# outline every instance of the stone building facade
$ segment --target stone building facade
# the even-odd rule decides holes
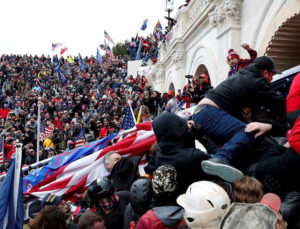
[[[241,43],[247,43],[254,49],[258,51],[258,56],[267,55],[273,57],[279,69],[285,70],[300,64],[300,0],[192,0],[188,6],[178,10],[175,17],[177,23],[167,35],[165,43],[160,43],[160,48],[158,61],[153,67],[147,76],[154,89],[161,91],[165,91],[172,89],[176,91],[181,88],[186,84],[187,80],[184,76],[188,74],[193,75],[207,73],[210,77],[212,85],[215,86],[226,78],[229,68],[226,62],[228,49],[233,48],[240,54],[241,58],[248,58],[248,53],[240,47]]]

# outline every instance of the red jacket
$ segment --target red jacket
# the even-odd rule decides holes
[[[291,85],[289,93],[287,97],[286,104],[286,110],[287,114],[288,114],[293,111],[300,109],[300,73],[298,73],[294,78],[294,79]]]
[[[294,125],[288,139],[289,143],[290,144],[292,149],[298,153],[300,156],[300,117],[298,117],[294,124]]]
[[[99,133],[99,137],[106,137],[107,136],[107,132],[108,130],[112,131],[113,129],[109,127],[108,128],[105,127],[101,128],[101,129]]]
[[[7,153],[6,156],[9,161],[10,161],[11,157],[14,152],[14,149],[13,142],[12,140],[10,144],[9,145],[7,140],[4,144],[4,149]]]
[[[4,109],[0,109],[0,117],[4,118],[5,120],[8,114],[11,110],[10,108],[2,108]]]
[[[136,229],[175,229],[172,227],[166,226],[166,225],[162,223],[158,217],[157,217],[152,209],[149,209],[139,220]]]

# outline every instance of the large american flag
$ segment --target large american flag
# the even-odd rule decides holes
[[[47,127],[41,123],[40,126],[40,140],[42,141],[48,138],[51,138],[53,135],[54,130],[54,126],[52,122],[50,121],[48,126]]]
[[[80,131],[76,138],[75,144],[75,148],[80,147],[85,145],[85,128],[83,127]]]
[[[126,110],[126,113],[123,121],[121,127],[122,129],[126,130],[134,127],[136,123],[135,124],[135,119],[130,108],[130,106],[128,106]]]
[[[4,137],[3,135],[0,139],[0,165],[3,164],[4,154]]]
[[[80,198],[80,195],[86,190],[88,185],[93,181],[98,178],[106,177],[109,173],[105,167],[104,158],[105,154],[111,151],[116,151],[121,155],[126,157],[143,156],[145,152],[149,150],[151,146],[156,140],[156,138],[152,129],[152,122],[149,122],[136,125],[136,131],[121,141],[118,142],[113,145],[89,155],[81,158],[69,164],[62,166],[53,174],[49,175],[42,181],[23,194],[30,194],[39,197],[43,197],[49,193],[54,193],[58,195],[64,195],[68,198]],[[142,159],[141,164],[146,162]]]
[[[110,43],[115,44],[111,37],[110,36],[105,30],[104,32],[104,36]]]

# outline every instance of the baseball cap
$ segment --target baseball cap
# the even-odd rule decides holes
[[[275,212],[278,213],[280,209],[281,205],[281,201],[280,197],[273,193],[266,193],[262,198],[260,202],[260,203],[265,205],[267,206]]]
[[[275,65],[273,59],[267,56],[263,56],[256,58],[254,61],[254,66],[259,70],[269,70],[277,74],[281,74],[282,72],[275,68]]]

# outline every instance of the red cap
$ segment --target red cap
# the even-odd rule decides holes
[[[261,200],[260,203],[266,205],[275,212],[278,213],[281,205],[281,201],[280,197],[273,193],[268,193],[264,195]]]

